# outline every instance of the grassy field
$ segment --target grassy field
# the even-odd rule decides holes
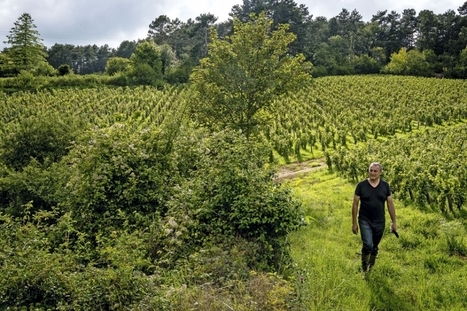
[[[287,181],[296,190],[296,195],[302,199],[306,210],[307,226],[290,236],[292,251],[298,273],[296,280],[300,299],[307,310],[467,310],[467,267],[466,220],[449,219],[437,213],[421,210],[395,201],[400,239],[389,233],[389,214],[387,218],[387,230],[380,245],[380,252],[374,269],[366,275],[360,272],[360,237],[351,233],[351,203],[355,185],[326,169],[321,169]]]

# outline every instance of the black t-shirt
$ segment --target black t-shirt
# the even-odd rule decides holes
[[[371,186],[368,180],[364,180],[357,184],[355,191],[355,195],[360,196],[360,201],[359,218],[375,223],[385,222],[385,204],[387,197],[391,195],[391,191],[388,183],[380,178],[379,184],[375,187]]]

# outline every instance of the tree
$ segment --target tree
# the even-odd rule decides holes
[[[132,54],[133,54],[135,50],[137,45],[136,41],[131,41],[125,40],[121,42],[115,53],[115,56],[125,58],[130,58]]]
[[[402,48],[399,52],[391,54],[390,61],[383,69],[384,74],[385,73],[389,73],[398,75],[402,75],[407,73],[407,50],[406,48]]]
[[[307,53],[304,50],[307,45],[307,33],[310,26],[311,18],[307,7],[303,4],[298,5],[294,0],[243,0],[243,4],[232,6],[232,12],[228,15],[237,18],[243,22],[251,21],[250,16],[251,13],[259,14],[263,12],[270,18],[273,20],[273,28],[280,24],[289,24],[289,30],[296,35],[296,39],[290,44],[289,49],[293,55],[300,53]]]
[[[274,108],[274,99],[281,95],[296,91],[301,87],[305,87],[311,78],[310,72],[311,64],[306,62],[303,55],[292,56],[287,54],[289,45],[295,38],[294,34],[287,32],[288,24],[278,25],[277,30],[271,31],[272,21],[262,13],[258,16],[252,15],[252,22],[242,23],[239,19],[234,19],[234,34],[224,40],[218,38],[216,30],[212,31],[208,57],[201,60],[200,65],[194,69],[191,78],[195,92],[191,102],[191,111],[200,123],[214,129],[229,127],[242,130],[247,136],[253,134],[257,126],[267,122],[267,112]]]
[[[37,31],[32,19],[31,15],[27,13],[23,13],[15,23],[13,28],[10,31],[10,35],[7,35],[7,41],[4,41],[5,44],[11,44],[10,48],[6,49],[6,52],[11,59],[16,72],[18,73],[22,70],[31,70],[43,64],[47,64],[45,46],[42,44],[39,32]]]
[[[153,21],[151,23],[149,26],[149,29],[147,37],[149,39],[153,39],[156,44],[159,45],[166,44],[170,44],[170,37],[181,27],[182,23],[178,18],[171,20],[167,15],[161,15]]]
[[[107,60],[107,62],[105,70],[106,74],[110,75],[114,75],[119,72],[125,72],[127,68],[128,68],[130,64],[130,60],[126,58],[118,57],[112,57]]]
[[[70,44],[55,44],[49,49],[48,50],[48,57],[47,59],[50,64],[55,68],[59,68],[59,66],[67,64],[68,65],[73,69],[73,64],[72,55],[75,48],[75,46]]]
[[[417,50],[409,50],[408,52],[406,48],[401,48],[399,52],[391,54],[391,59],[389,63],[383,68],[383,72],[387,73],[403,75],[429,76],[432,72],[432,67],[426,59],[425,54]]]
[[[417,20],[416,15],[416,11],[413,9],[405,9],[402,14],[402,16],[400,20],[401,46],[409,49],[413,48],[415,45],[415,37]]]
[[[386,56],[391,55],[399,50],[401,46],[401,16],[395,11],[391,11],[388,15],[387,10],[382,11],[378,11],[376,15],[373,16],[371,21],[378,23],[379,30],[376,34],[376,46],[382,46],[385,50]]]
[[[145,41],[137,45],[136,50],[130,58],[131,63],[132,67],[129,76],[133,84],[154,85],[158,85],[162,84],[163,75],[162,72],[162,66],[161,53],[159,47],[153,42]]]

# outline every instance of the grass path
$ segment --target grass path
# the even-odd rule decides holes
[[[380,246],[380,251],[375,267],[367,276],[359,272],[360,262],[360,237],[351,233],[351,207],[354,185],[325,169],[319,169],[285,181],[294,188],[297,196],[303,201],[306,212],[307,227],[290,235],[293,257],[299,272],[297,279],[300,297],[307,310],[467,310],[467,264],[463,252],[467,253],[466,232],[466,221],[453,219],[449,220],[434,212],[424,212],[396,201],[396,208],[400,240],[389,232],[389,214],[387,218],[387,228]]]

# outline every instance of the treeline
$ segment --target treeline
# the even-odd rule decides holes
[[[294,54],[303,53],[308,61],[314,64],[314,76],[377,73],[381,72],[427,76],[440,75],[447,77],[462,78],[466,77],[467,54],[465,50],[467,43],[467,3],[458,8],[453,8],[439,15],[429,10],[416,11],[409,8],[400,12],[384,10],[376,12],[369,21],[365,22],[361,14],[356,10],[351,11],[344,9],[336,16],[329,19],[322,16],[314,17],[305,5],[299,5],[292,0],[288,1],[269,0],[271,1],[244,1],[243,5],[235,5],[232,9],[230,15],[244,21],[249,21],[251,12],[257,14],[265,10],[275,26],[282,23],[290,23],[290,29],[297,37],[289,50]],[[156,18],[149,26],[147,38],[154,41],[158,45],[169,45],[179,64],[184,64],[189,70],[207,54],[208,34],[209,27],[215,27],[220,37],[230,36],[232,29],[232,19],[220,23],[213,14],[202,14],[194,19],[190,19],[185,22],[162,15]],[[57,68],[59,64],[68,63],[76,73],[96,72],[94,68],[98,68],[102,72],[105,68],[104,56],[129,58],[139,42],[133,41],[123,41],[117,49],[109,49],[107,45],[102,47],[92,46],[54,45],[48,51],[48,61]],[[82,55],[73,60],[72,55]],[[387,65],[392,61],[392,66]]]
[[[272,19],[274,26],[284,23],[290,24],[290,31],[296,35],[296,40],[290,47],[290,52],[294,55],[301,53],[314,65],[313,76],[382,73],[428,76],[434,75],[455,78],[465,78],[467,74],[467,35],[467,2],[457,8],[452,8],[441,14],[436,14],[430,10],[423,10],[419,12],[409,8],[400,12],[384,10],[376,12],[369,21],[364,21],[362,15],[356,10],[350,11],[344,8],[336,17],[328,18],[321,16],[314,17],[305,5],[299,5],[293,1],[266,0],[268,1],[243,1],[243,4],[233,6],[230,13],[231,18],[221,22],[212,14],[202,14],[195,18],[184,21],[164,15],[155,18],[149,25],[147,37],[137,41],[123,41],[116,50],[107,45],[99,46],[95,45],[77,46],[70,44],[56,44],[45,50],[47,62],[56,69],[65,64],[76,74],[105,73],[108,60],[115,57],[129,59],[141,41],[148,40],[165,47],[172,60],[170,67],[177,68],[177,75],[168,79],[168,83],[186,82],[192,70],[207,53],[209,40],[209,28],[215,27],[220,38],[232,35],[234,16],[244,22],[251,20],[250,14],[264,12]],[[0,57],[0,77],[9,73],[2,65],[2,57]]]

